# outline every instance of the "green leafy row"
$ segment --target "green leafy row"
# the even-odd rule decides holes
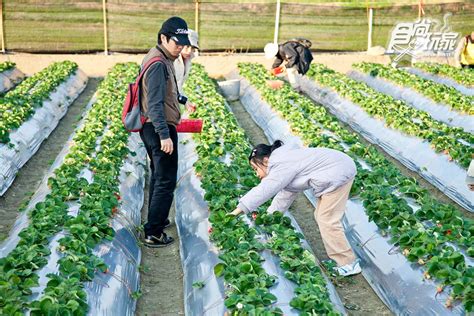
[[[328,292],[326,286],[326,282],[320,268],[316,263],[316,259],[312,253],[301,246],[301,240],[305,237],[300,233],[296,232],[293,227],[289,218],[284,216],[281,212],[276,212],[272,215],[268,214],[264,211],[260,211],[255,219],[255,223],[261,227],[268,234],[272,236],[267,245],[280,259],[280,265],[285,271],[285,277],[299,285],[295,290],[296,297],[289,303],[292,307],[302,312],[301,315],[338,315],[328,297]]]
[[[370,220],[375,222],[383,234],[389,234],[393,243],[399,246],[409,261],[416,262],[426,269],[425,278],[436,277],[442,285],[441,289],[450,290],[452,298],[462,300],[467,311],[474,309],[474,290],[472,286],[474,282],[474,268],[466,265],[465,259],[458,248],[463,248],[469,257],[474,257],[474,222],[464,216],[452,206],[438,202],[412,178],[404,177],[399,170],[371,145],[364,145],[356,134],[347,130],[321,106],[317,106],[309,99],[300,95],[285,84],[283,88],[275,91],[266,85],[266,80],[273,79],[262,65],[257,64],[239,63],[240,74],[259,90],[266,102],[290,124],[292,132],[300,136],[307,145],[326,147],[344,151],[355,160],[358,171],[352,190],[352,195],[359,195],[363,203]],[[422,207],[415,212],[404,197],[412,198]],[[359,161],[360,159],[370,166],[371,170],[364,169]],[[327,131],[331,132],[334,136],[327,135]],[[455,249],[451,244],[458,245]]]
[[[431,80],[425,79],[401,69],[397,69],[390,66],[379,64],[364,62],[355,64],[354,67],[374,77],[381,77],[397,83],[398,85],[411,87],[420,93],[430,98],[436,102],[448,105],[453,109],[466,113],[470,115],[474,115],[474,96],[468,96],[463,94],[454,88],[443,84],[437,83]]]
[[[0,63],[0,73],[1,73],[8,70],[12,69],[17,65],[14,63],[9,61],[5,61],[7,62]]]
[[[68,213],[68,201],[78,200],[81,196],[88,197],[89,185],[86,179],[79,177],[81,170],[95,159],[99,159],[101,157],[92,158],[96,149],[96,141],[103,135],[111,114],[112,108],[109,100],[115,95],[118,87],[123,90],[127,83],[133,80],[133,72],[138,71],[138,65],[133,67],[117,66],[100,85],[97,94],[98,99],[84,120],[84,124],[76,133],[69,151],[63,160],[62,165],[55,170],[53,176],[48,179],[48,185],[51,191],[42,202],[37,203],[29,213],[30,225],[19,233],[20,239],[16,247],[5,257],[0,259],[0,314],[13,315],[23,315],[25,308],[30,307],[28,303],[28,296],[32,293],[31,288],[38,285],[38,277],[35,272],[46,265],[50,252],[48,245],[51,238],[74,220]],[[63,291],[64,297],[84,298],[83,291],[71,286],[77,283],[75,277],[56,285],[57,291]],[[57,309],[53,309],[63,314],[83,314],[85,306],[72,302],[72,306],[63,305]],[[35,314],[51,310],[51,303],[45,302],[38,306],[36,302],[32,304]],[[60,276],[52,276],[51,287]],[[88,246],[82,243],[77,242],[75,246]],[[127,68],[131,68],[132,73],[124,73]],[[124,98],[122,93],[118,98]],[[99,209],[100,213],[107,211]]]
[[[277,299],[271,300],[266,288],[272,286],[273,282],[268,282],[268,277],[261,278],[257,275],[264,272],[258,262],[260,257],[257,252],[267,247],[280,257],[281,267],[287,271],[287,276],[298,284],[291,306],[300,310],[302,315],[311,315],[315,314],[336,315],[328,295],[325,282],[320,270],[316,265],[314,257],[301,246],[302,235],[295,232],[288,219],[280,213],[273,215],[266,215],[262,206],[259,213],[254,213],[252,217],[257,225],[256,229],[247,227],[241,220],[225,215],[235,208],[239,197],[258,184],[258,179],[248,164],[247,158],[250,147],[248,140],[230,111],[226,109],[223,97],[217,93],[216,87],[200,65],[193,65],[192,74],[187,84],[186,91],[192,101],[198,104],[198,109],[194,116],[205,118],[204,133],[195,136],[199,158],[195,165],[195,170],[202,178],[202,187],[206,191],[205,198],[208,202],[211,212],[209,220],[212,224],[211,240],[217,244],[225,252],[219,257],[225,262],[215,268],[223,274],[226,281],[231,287],[227,293],[226,306],[234,313],[240,315],[263,315],[268,312],[261,311],[259,306],[267,306]],[[275,233],[266,246],[254,238],[258,230]],[[221,160],[229,153],[233,161],[228,165]],[[250,264],[245,263],[250,255]],[[278,313],[276,308],[270,313]]]
[[[137,64],[133,63],[126,64],[116,64],[99,90],[96,106],[102,108],[101,116],[107,123],[107,129],[100,142],[99,149],[86,166],[93,174],[93,182],[83,187],[79,199],[80,208],[77,216],[68,220],[65,224],[65,230],[68,234],[59,241],[59,250],[63,256],[58,260],[59,274],[49,274],[50,279],[45,290],[45,295],[30,305],[32,315],[56,314],[61,315],[67,312],[71,314],[84,315],[88,312],[87,298],[83,283],[92,280],[97,272],[108,273],[107,265],[102,260],[93,254],[94,247],[105,240],[112,240],[114,235],[111,225],[111,218],[117,211],[119,204],[119,176],[121,167],[129,151],[127,144],[129,133],[124,129],[121,119],[121,110],[129,82],[133,81],[139,69]]]
[[[224,99],[217,93],[215,85],[207,75],[201,65],[194,64],[191,73],[186,85],[185,90],[190,99],[198,105],[195,115],[204,119],[203,132],[195,137],[199,159],[194,165],[196,173],[201,177],[201,187],[206,191],[204,198],[208,203],[210,212],[209,221],[212,225],[210,229],[210,239],[219,249],[222,262],[214,268],[216,276],[223,276],[226,286],[226,294],[225,305],[233,315],[269,315],[282,314],[280,309],[271,307],[277,299],[268,289],[275,284],[276,277],[270,275],[263,269],[262,264],[263,259],[259,253],[265,247],[257,238],[258,232],[241,219],[226,215],[237,206],[238,196],[244,193],[246,189],[256,184],[256,181],[248,169],[244,167],[245,154],[249,149],[247,142],[236,142],[244,137],[244,133],[238,128],[237,123],[225,107]],[[228,153],[232,156],[232,163],[228,165],[221,159]]]
[[[310,70],[307,75],[315,80],[320,84],[332,88],[342,96],[361,106],[368,114],[384,121],[388,127],[399,130],[409,135],[421,138],[430,142],[432,148],[439,152],[449,155],[448,159],[456,161],[463,167],[467,169],[474,153],[474,148],[470,145],[474,143],[474,135],[466,132],[461,128],[451,127],[444,123],[433,119],[429,114],[411,107],[402,101],[376,91],[365,84],[352,79],[342,74],[336,72],[320,64],[312,64]]]
[[[415,63],[415,67],[419,68],[425,71],[435,75],[439,75],[443,76],[448,77],[465,86],[470,87],[474,87],[474,70],[467,68],[457,68],[446,64],[430,63],[424,62],[426,63]]]
[[[8,143],[11,131],[19,127],[30,117],[34,114],[36,108],[41,107],[43,103],[55,89],[58,86],[65,81],[76,71],[78,67],[76,63],[68,61],[54,63],[37,73],[21,82],[15,89],[10,91],[4,96],[0,98],[0,143]]]

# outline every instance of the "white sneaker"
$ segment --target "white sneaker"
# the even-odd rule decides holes
[[[349,264],[342,266],[336,268],[336,271],[342,276],[348,276],[358,274],[362,271],[359,263],[359,259],[356,259],[355,261]]]

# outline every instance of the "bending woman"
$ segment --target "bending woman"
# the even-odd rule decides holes
[[[311,188],[318,199],[318,204],[314,214],[317,223],[319,227],[327,255],[337,263],[339,274],[345,276],[356,274],[361,272],[360,266],[345,236],[341,221],[344,214],[349,194],[356,172],[355,162],[347,155],[339,151],[327,148],[300,148],[284,144],[278,140],[271,146],[260,144],[254,148],[249,157],[250,164],[262,182],[240,199],[238,206],[231,214],[236,215],[253,211],[273,197],[273,201],[267,211],[271,213],[277,211],[286,212],[299,193]]]

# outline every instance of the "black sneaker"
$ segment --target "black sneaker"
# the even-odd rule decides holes
[[[171,226],[172,224],[170,220],[168,219],[166,219],[165,222],[164,228],[167,228]]]
[[[175,240],[171,237],[169,237],[164,233],[163,232],[159,238],[155,236],[151,235],[146,237],[144,240],[144,245],[148,247],[154,248],[165,247],[173,242]]]

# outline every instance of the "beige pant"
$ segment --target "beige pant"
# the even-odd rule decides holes
[[[288,68],[286,69],[287,73],[289,82],[293,89],[300,91],[300,79],[301,75],[298,72],[296,68]]]
[[[350,182],[340,187],[334,191],[323,195],[319,198],[317,207],[314,214],[315,218],[320,230],[324,246],[329,257],[335,261],[340,266],[351,263],[355,260],[355,256],[345,236],[341,221],[345,211],[348,198],[353,181],[352,179]]]

